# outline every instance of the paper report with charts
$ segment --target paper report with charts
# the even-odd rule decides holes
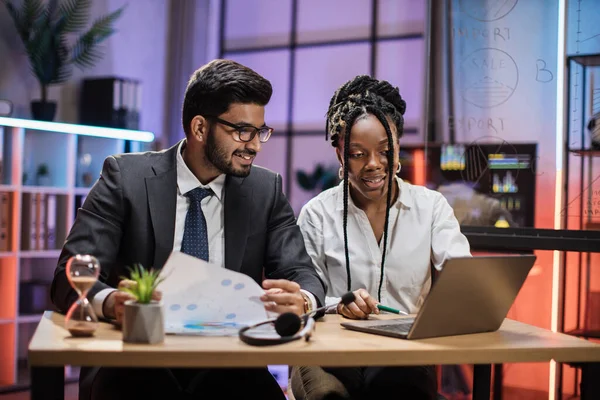
[[[214,265],[192,256],[179,252],[173,252],[160,273],[165,279],[157,288],[163,293],[162,300],[164,306],[165,332],[169,334],[213,335],[236,335],[241,327],[263,321],[269,317],[260,298],[265,291],[249,276]]]

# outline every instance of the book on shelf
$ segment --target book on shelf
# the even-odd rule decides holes
[[[45,249],[55,249],[57,245],[56,238],[56,213],[57,209],[56,200],[56,195],[50,193],[47,198],[46,207],[46,240]]]
[[[11,250],[10,236],[11,220],[11,215],[12,215],[10,206],[11,194],[8,192],[0,192],[0,252],[6,252]]]
[[[21,246],[22,250],[36,251],[52,249],[56,249],[56,231],[57,203],[56,194],[36,193],[23,193],[22,202]]]

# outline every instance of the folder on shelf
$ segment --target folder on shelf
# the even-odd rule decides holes
[[[5,183],[4,178],[4,165],[5,161],[4,152],[4,127],[0,126],[0,184],[1,184]],[[0,112],[0,117],[2,114],[0,110]],[[1,104],[1,99],[0,102]]]
[[[141,82],[134,79],[115,77],[104,77],[102,78],[87,78],[83,80],[80,98],[80,121],[82,124],[113,127],[117,128],[138,129],[140,116],[139,107],[141,92]]]
[[[35,250],[45,250],[46,238],[46,202],[47,194],[43,193],[37,193],[36,214],[36,245]]]
[[[12,214],[10,208],[10,193],[6,192],[0,192],[0,252],[11,251],[10,238],[10,229],[11,223],[10,219]]]
[[[24,193],[22,199],[22,215],[21,238],[21,246],[22,250],[38,251],[46,249],[47,209],[47,199],[48,195],[44,193]],[[57,224],[54,221],[54,229]],[[56,200],[54,194],[54,199],[54,203]]]
[[[37,214],[36,210],[38,198],[36,193],[23,193],[21,211],[22,209],[21,234],[21,246],[22,250],[36,250],[37,240],[36,234],[37,234]]]
[[[56,194],[48,194],[46,202],[46,239],[45,248],[50,250],[52,249],[56,249]]]

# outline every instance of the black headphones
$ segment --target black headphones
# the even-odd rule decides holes
[[[315,321],[312,315],[321,311],[324,311],[332,306],[323,306],[300,316],[290,312],[281,314],[277,318],[271,319],[240,329],[239,333],[239,337],[241,341],[247,344],[255,346],[264,346],[281,344],[290,342],[304,337],[306,341],[309,341],[315,326]],[[278,337],[261,337],[249,335],[248,331],[267,324],[273,324]],[[348,292],[341,297],[340,303],[347,305],[351,303],[355,300],[355,296],[353,292]]]

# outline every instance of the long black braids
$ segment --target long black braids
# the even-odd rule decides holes
[[[388,117],[393,121],[397,129],[398,139],[402,136],[406,102],[400,97],[399,90],[386,81],[379,81],[368,76],[358,76],[338,89],[330,101],[326,125],[326,140],[331,132],[332,146],[337,147],[340,136],[344,132],[344,141],[343,196],[343,203],[344,207],[343,224],[346,269],[347,273],[347,290],[351,291],[351,277],[349,257],[347,227],[349,186],[348,181],[348,171],[350,132],[355,120],[363,115],[370,114],[374,115],[385,128],[388,141],[388,150],[387,154],[388,166],[388,190],[386,198],[386,212],[384,226],[384,242],[380,272],[380,281],[378,291],[378,300],[381,301],[381,291],[384,279],[384,268],[387,249],[389,221],[389,215],[392,197],[393,177],[395,173],[393,166],[394,155],[393,136],[388,121]]]
[[[393,166],[394,150],[392,133],[386,118],[384,114],[379,109],[373,109],[372,112],[377,117],[384,127],[387,133],[388,145],[387,160],[388,158],[388,189],[386,199],[386,211],[384,225],[383,248],[380,272],[380,279],[378,291],[378,300],[381,301],[381,291],[384,279],[384,269],[388,238],[389,217],[392,195],[392,181],[396,171],[393,170]]]
[[[348,211],[349,182],[348,177],[348,169],[347,167],[349,159],[349,153],[348,149],[350,141],[350,135],[347,133],[344,138],[344,151],[343,158],[344,156],[343,183],[343,202],[344,206],[343,215],[343,228],[345,252],[345,258],[346,266],[348,291],[351,291],[351,276],[349,259],[347,227]],[[360,108],[354,108],[346,117],[343,124],[347,127],[351,127],[355,120],[359,115],[363,114],[363,110]]]

